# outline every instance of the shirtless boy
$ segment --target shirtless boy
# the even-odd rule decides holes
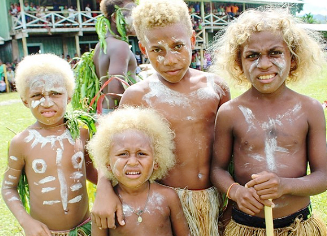
[[[173,133],[169,127],[169,123],[164,119],[154,110],[148,108],[144,109],[129,107],[127,108],[119,109],[110,114],[105,116],[100,119],[97,133],[88,144],[88,148],[100,169],[107,174],[108,178],[115,183],[119,182],[114,188],[115,192],[119,197],[122,202],[126,225],[109,230],[109,235],[114,236],[127,235],[142,236],[146,235],[167,236],[185,236],[190,235],[187,223],[178,196],[174,190],[170,188],[154,182],[154,180],[162,178],[175,163],[174,151]],[[97,236],[108,235],[108,229],[99,229],[94,222],[92,226],[92,234]]]
[[[214,123],[217,110],[222,104],[230,99],[229,90],[221,78],[211,74],[189,68],[191,61],[192,53],[195,43],[195,38],[187,6],[183,0],[147,0],[140,3],[133,11],[134,27],[138,36],[140,49],[149,59],[151,64],[156,71],[152,76],[128,88],[122,97],[121,104],[126,104],[134,106],[141,106],[154,108],[168,120],[175,135],[176,151],[176,164],[159,183],[175,188],[181,200],[185,214],[191,230],[191,234],[196,236],[211,235],[218,235],[217,219],[221,205],[221,201],[216,190],[211,184],[209,176],[214,130]],[[96,221],[97,225],[103,227],[113,227],[113,217],[108,217],[103,206],[106,194],[102,197],[101,206],[91,211],[98,216]],[[118,207],[117,215],[119,220],[120,215]],[[111,194],[113,201],[115,196]]]
[[[236,20],[228,26],[225,33],[217,42],[218,58],[214,64],[219,70],[226,69],[231,77],[239,81],[248,82],[252,85],[245,93],[221,106],[217,114],[215,130],[214,153],[211,178],[214,185],[234,202],[231,221],[228,225],[224,234],[232,236],[242,235],[265,235],[264,205],[273,207],[274,226],[276,235],[316,235],[327,235],[325,223],[321,222],[311,213],[310,196],[324,192],[327,186],[326,131],[325,117],[321,104],[312,98],[299,94],[287,87],[286,82],[305,78],[317,70],[324,59],[318,40],[318,36],[299,27],[294,17],[284,10],[280,9],[252,10],[245,12]],[[232,157],[234,162],[234,174],[232,177],[227,170]],[[307,174],[307,167],[308,163],[312,173]]]
[[[110,22],[110,26],[113,33],[112,35],[108,30],[106,37],[106,51],[104,52],[99,43],[96,46],[93,58],[96,70],[96,73],[99,79],[104,76],[111,75],[120,75],[125,76],[129,73],[134,79],[137,65],[135,57],[132,51],[130,50],[128,42],[123,41],[117,29],[117,24],[116,14],[117,14],[115,6],[117,6],[121,8],[125,18],[126,25],[126,35],[135,35],[135,32],[132,26],[131,11],[136,5],[133,0],[102,0],[100,4],[100,9],[103,14]],[[105,93],[123,94],[125,89],[118,80],[113,80],[108,84],[103,91]],[[121,96],[111,96],[107,95],[108,100],[104,99],[103,104],[103,113],[108,113],[110,109],[115,109],[115,103],[119,104]],[[102,84],[106,81],[101,80]]]
[[[74,141],[65,125],[64,116],[67,105],[70,101],[74,90],[74,76],[69,64],[64,60],[52,54],[38,54],[25,57],[16,70],[16,86],[24,104],[31,112],[37,121],[32,125],[12,139],[9,150],[8,166],[4,176],[2,191],[3,198],[9,208],[22,226],[26,235],[30,236],[39,235],[68,235],[70,231],[75,231],[79,235],[90,234],[89,205],[86,184],[86,178],[96,184],[97,173],[84,147],[88,138],[88,130],[81,129],[81,136]],[[17,186],[23,170],[28,180],[30,199],[30,215],[25,210],[18,195]]]

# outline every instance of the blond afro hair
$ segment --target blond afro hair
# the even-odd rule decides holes
[[[217,36],[216,41],[211,48],[213,55],[213,65],[211,69],[212,72],[221,74],[225,77],[229,77],[239,83],[249,83],[242,70],[241,59],[241,51],[242,47],[253,33],[258,32],[267,31],[278,34],[281,34],[291,53],[292,58],[295,62],[296,66],[290,70],[287,81],[296,81],[314,73],[320,69],[324,61],[324,54],[322,50],[322,37],[316,32],[310,31],[305,29],[299,25],[300,21],[288,12],[287,9],[271,7],[266,8],[252,9],[244,12],[235,20],[228,25],[223,34]]]
[[[145,40],[144,36],[147,29],[158,27],[163,27],[177,23],[181,23],[185,26],[185,30],[191,38],[193,30],[191,20],[186,3],[182,0],[142,0],[138,6],[133,9],[132,18],[133,16],[133,24],[138,38],[142,44],[145,44]]]
[[[71,98],[73,94],[75,86],[75,81],[74,74],[69,63],[65,60],[53,54],[36,54],[27,56],[19,63],[16,70],[16,74],[15,78],[17,91],[22,99],[26,101],[26,95],[27,89],[29,89],[33,80],[37,79],[41,80],[43,79],[51,81],[55,80],[60,83],[64,84],[67,91],[67,95]]]
[[[158,169],[154,170],[150,178],[151,182],[157,179],[163,178],[167,173],[169,169],[173,167],[175,163],[174,148],[174,132],[170,129],[168,121],[165,119],[154,110],[150,108],[138,108],[125,106],[127,107],[117,109],[111,113],[110,113],[99,118],[99,123],[96,133],[86,146],[88,150],[94,160],[97,167],[103,171],[110,180],[115,184],[118,182],[112,172],[106,169],[110,162],[109,157],[109,153],[113,140],[114,135],[121,133],[127,130],[137,130],[146,134],[150,139],[152,143],[154,162],[158,165]]]

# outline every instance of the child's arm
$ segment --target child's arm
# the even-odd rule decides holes
[[[103,229],[98,227],[93,216],[92,217],[92,222],[91,231],[91,235],[100,236],[109,236],[109,232],[108,231],[110,230],[106,229]]]
[[[174,190],[170,189],[167,188],[167,194],[166,196],[168,200],[169,198],[170,204],[170,209],[171,211],[170,216],[173,234],[175,236],[190,236],[190,233],[187,221],[185,217],[181,203],[179,198],[177,194]]]
[[[215,131],[214,148],[213,146],[214,153],[211,168],[211,181],[221,192],[225,193],[229,192],[228,197],[237,203],[240,210],[248,214],[253,215],[259,213],[263,208],[265,204],[269,206],[272,204],[268,200],[262,201],[256,193],[256,191],[252,188],[246,188],[243,186],[234,184],[235,182],[232,177],[228,171],[228,167],[232,157],[233,144],[234,140],[233,126],[231,117],[234,115],[231,107],[230,102],[224,104],[219,108],[216,119]]]
[[[84,147],[84,154],[85,160],[86,174],[87,180],[88,180],[94,184],[97,184],[97,180],[98,176],[97,170],[94,166],[92,159],[90,157],[86,147]],[[89,140],[89,133],[87,129],[80,129],[80,133],[82,140]]]
[[[21,152],[21,143],[17,142],[17,138],[14,138],[11,143],[9,150],[8,157],[8,165],[6,170],[4,176],[2,187],[2,196],[5,202],[10,210],[16,218],[24,230],[25,234],[30,236],[39,235],[45,235],[52,236],[47,226],[41,222],[32,218],[25,210],[19,196],[17,189],[18,183],[25,165],[25,161]]]
[[[299,196],[312,196],[324,192],[327,187],[327,173],[326,129],[326,123],[323,110],[321,104],[317,101],[313,99],[310,99],[310,104],[304,107],[305,113],[308,117],[308,130],[306,137],[307,142],[303,145],[307,145],[306,153],[306,157],[310,165],[311,174],[297,178],[282,178],[273,173],[267,172],[262,172],[251,176],[253,180],[252,180],[247,183],[247,187],[254,187],[261,199],[275,199],[287,194]],[[292,158],[298,158],[294,154]]]
[[[98,178],[97,191],[94,204],[92,210],[92,218],[94,218],[95,225],[104,229],[109,228],[116,228],[115,221],[116,216],[117,220],[121,226],[125,225],[124,217],[122,207],[120,200],[114,191],[110,181],[105,176],[99,169],[98,171]]]

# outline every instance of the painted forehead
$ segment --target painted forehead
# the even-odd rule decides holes
[[[281,34],[277,34],[264,31],[260,31],[262,32],[255,32],[241,45],[241,49],[244,51],[249,50],[247,51],[265,49],[279,48],[288,49],[288,47]]]
[[[29,80],[28,86],[30,89],[31,90],[39,89],[41,88],[47,91],[52,90],[53,90],[55,87],[57,91],[60,87],[61,90],[65,90],[65,82],[62,76],[54,75],[52,74],[48,75],[44,74],[46,75],[40,75],[36,76]]]

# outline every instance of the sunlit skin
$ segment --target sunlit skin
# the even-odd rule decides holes
[[[248,41],[242,45],[241,54],[242,70],[252,85],[250,89],[240,96],[221,106],[216,119],[214,153],[211,178],[215,186],[221,191],[226,193],[229,186],[236,181],[239,185],[234,185],[230,190],[229,195],[239,209],[248,214],[264,217],[263,205],[272,205],[268,198],[273,200],[273,217],[278,218],[290,215],[307,206],[310,202],[310,196],[326,191],[326,131],[324,114],[320,103],[316,100],[297,93],[289,89],[285,84],[285,80],[290,72],[291,67],[295,66],[289,50],[280,34],[264,31],[252,34]],[[234,161],[234,180],[226,170],[232,156]],[[310,165],[311,175],[306,175],[308,161]]]
[[[150,141],[148,136],[141,132],[136,130],[128,130],[124,132],[117,134],[113,137],[114,141],[112,143],[109,154],[110,165],[108,167],[109,170],[112,171],[115,176],[120,184],[120,188],[128,188],[130,192],[134,189],[138,190],[142,186],[148,187],[146,183],[150,177],[154,169],[159,168],[154,162],[153,153],[153,149]]]
[[[77,226],[90,216],[86,184],[86,178],[96,184],[97,178],[97,172],[84,148],[88,139],[88,131],[82,128],[80,137],[74,142],[64,124],[64,116],[67,105],[71,99],[67,94],[66,88],[62,84],[62,80],[34,80],[26,92],[26,98],[23,102],[37,120],[34,124],[14,137],[11,142],[8,155],[8,167],[4,175],[2,194],[4,200],[23,228],[26,235],[51,235],[49,230],[68,230]],[[17,187],[20,175],[24,169],[29,183],[30,207],[30,215],[25,211],[18,197]]]
[[[70,102],[71,98],[68,98],[67,93],[64,86],[58,80],[58,83],[54,83],[54,86],[48,88],[44,85],[48,82],[44,81],[27,90],[27,99],[23,101],[25,106],[29,108],[36,119],[40,126],[44,126],[46,127],[59,125],[63,123],[63,117],[66,111],[67,104]]]
[[[125,42],[115,37],[108,32],[106,39],[107,49],[105,54],[100,47],[100,43],[97,44],[95,50],[93,59],[95,66],[97,75],[99,79],[104,76],[111,75],[118,75],[125,76],[129,73],[134,79],[137,65],[136,61],[135,56],[129,47],[128,43]],[[120,96],[113,95],[107,96],[108,100],[107,102],[106,98],[103,103],[103,108],[107,109],[111,109],[118,105],[121,98],[121,96],[124,92],[124,88],[120,81],[114,79],[110,82],[110,86],[106,86],[103,91],[105,93],[112,93],[117,94]],[[126,28],[127,32],[127,36],[135,35],[134,29],[132,26],[131,9],[135,7],[135,3],[131,0],[126,0],[122,8],[127,10],[123,10],[123,14],[125,17],[126,23],[128,24]],[[120,35],[117,30],[116,23],[115,15],[114,13],[110,20],[111,25],[111,29],[116,35]],[[108,79],[103,79],[105,80],[101,80],[102,84]],[[115,100],[117,100],[117,104],[115,104]]]
[[[159,78],[164,84],[165,80],[170,83],[177,83],[184,78],[185,74],[189,72],[189,66],[191,62],[192,49],[194,48],[195,38],[192,34],[191,40],[184,29],[184,25],[178,23],[170,26],[166,26],[164,29],[160,28],[156,28],[150,29],[146,31],[145,35],[146,45],[139,44],[141,50],[149,59],[154,69],[158,72]],[[168,33],[163,34],[163,31]]]
[[[261,93],[273,93],[281,87],[285,87],[285,81],[292,65],[291,54],[285,42],[280,34],[273,34],[265,31],[255,33],[251,36],[246,44],[242,48],[241,60],[242,70],[251,83],[253,87]]]
[[[108,158],[109,160],[108,170],[113,173],[118,182],[117,186],[115,186],[115,193],[120,196],[122,202],[123,202],[125,226],[118,226],[117,228],[109,230],[109,235],[113,236],[128,235],[142,236],[145,235],[171,236],[188,236],[189,232],[186,220],[178,197],[174,190],[156,183],[150,184],[149,179],[154,169],[161,168],[154,162],[153,149],[150,138],[143,132],[136,130],[127,130],[113,136]],[[94,222],[92,226],[92,235],[103,236],[108,235],[108,230],[104,229],[99,229]],[[142,222],[138,222],[138,217],[132,210],[136,212],[140,210],[145,211],[141,214]]]
[[[152,66],[158,72],[130,87],[124,92],[120,105],[142,106],[153,108],[166,118],[175,134],[175,146],[176,164],[160,182],[167,186],[192,190],[206,189],[212,186],[209,177],[210,165],[212,154],[213,132],[216,113],[220,105],[231,99],[229,90],[221,78],[215,75],[189,68],[191,60],[191,52],[195,42],[195,35],[188,35],[180,22],[162,27],[156,27],[146,30],[144,37],[147,41],[139,45],[141,50],[150,60]],[[98,208],[96,212],[98,226],[113,228],[115,223],[114,219],[117,214],[118,224],[123,225],[120,202],[108,185],[105,191],[101,190],[102,196],[107,196],[109,191],[112,200],[107,208],[114,209],[117,213],[111,214]]]

